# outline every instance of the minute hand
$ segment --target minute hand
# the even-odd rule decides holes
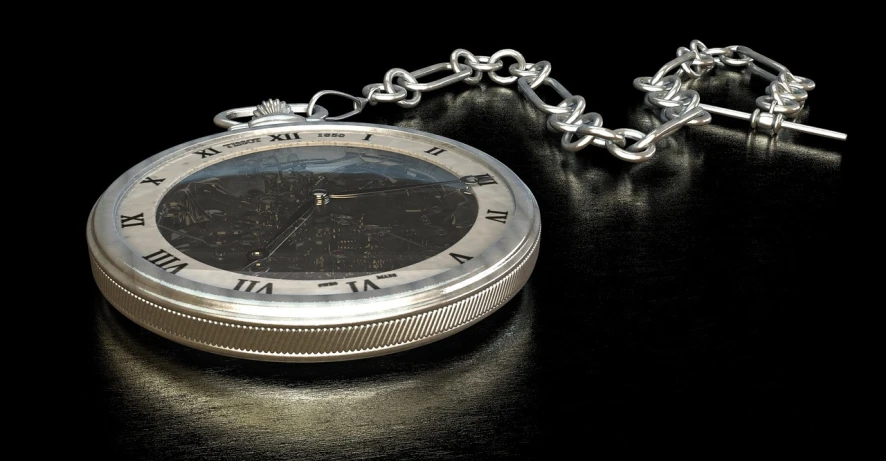
[[[329,199],[342,199],[353,198],[389,192],[406,190],[424,187],[455,183],[465,183],[464,178],[458,179],[444,181],[427,183],[413,184],[398,186],[390,186],[349,191],[333,194],[329,194]]]

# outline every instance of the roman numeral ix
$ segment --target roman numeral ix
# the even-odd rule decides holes
[[[121,227],[125,228],[135,226],[144,226],[145,224],[143,213],[140,213],[134,216],[129,216],[121,215]]]

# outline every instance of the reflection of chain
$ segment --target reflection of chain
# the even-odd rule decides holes
[[[410,108],[418,104],[423,92],[436,90],[462,81],[475,86],[485,74],[495,83],[506,85],[516,82],[519,90],[536,108],[549,115],[546,126],[552,131],[562,133],[561,144],[564,149],[575,152],[591,144],[606,149],[615,156],[629,162],[647,161],[656,151],[655,143],[668,137],[685,125],[704,125],[711,122],[711,113],[748,120],[753,128],[769,128],[775,135],[782,127],[837,139],[847,139],[845,134],[807,126],[784,120],[800,111],[814,83],[806,78],[794,76],[786,67],[746,47],[707,48],[701,41],[693,40],[688,48],[679,46],[676,58],[668,62],[653,77],[640,77],[634,80],[634,87],[646,92],[645,105],[657,112],[663,123],[647,133],[628,128],[612,129],[604,128],[601,114],[584,111],[586,103],[582,96],[573,95],[556,80],[550,77],[551,65],[547,60],[529,64],[519,52],[509,49],[501,50],[489,56],[476,56],[463,48],[452,51],[449,62],[436,64],[411,72],[398,68],[389,69],[382,82],[366,85],[360,97],[333,90],[326,90],[316,93],[307,104],[291,106],[276,100],[265,102],[261,107],[236,109],[218,114],[216,123],[229,129],[241,124],[231,121],[231,117],[240,117],[255,111],[253,120],[265,118],[271,123],[277,118],[284,120],[298,110],[306,114],[308,121],[329,120],[342,120],[360,113],[367,104],[394,102],[402,107]],[[772,82],[766,89],[767,95],[757,98],[757,110],[752,114],[701,104],[698,92],[683,88],[683,78],[697,79],[716,66],[747,67],[750,71]],[[353,111],[331,117],[317,102],[326,94],[343,97],[353,102]],[[556,105],[547,105],[535,91],[541,84],[551,87],[563,100]],[[445,76],[431,82],[421,83],[417,79],[439,72],[449,72]],[[504,77],[497,72],[504,68],[504,57],[516,61],[507,68],[509,75]],[[764,65],[778,72],[776,76],[759,65]],[[628,139],[635,141],[628,146]]]

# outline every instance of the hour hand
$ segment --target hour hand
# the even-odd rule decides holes
[[[320,203],[316,201],[307,201],[296,209],[292,215],[287,221],[278,231],[263,247],[254,249],[249,252],[247,256],[248,264],[242,270],[246,271],[255,270],[262,268],[263,262],[277,251],[283,243],[287,240],[300,228],[308,222]]]

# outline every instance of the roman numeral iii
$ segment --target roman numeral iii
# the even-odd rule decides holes
[[[508,211],[503,211],[487,210],[487,214],[486,219],[498,222],[503,224],[507,222],[506,221],[508,216]]]

